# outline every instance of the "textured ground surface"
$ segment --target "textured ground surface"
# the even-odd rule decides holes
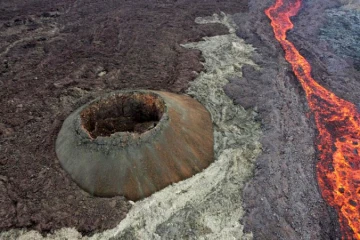
[[[230,0],[219,3],[215,0],[209,1],[95,1],[70,0],[64,1],[19,1],[0,1],[0,165],[0,230],[25,227],[45,232],[67,226],[72,226],[85,233],[113,227],[124,217],[130,206],[122,197],[107,199],[93,198],[82,191],[69,179],[57,161],[54,149],[55,139],[63,120],[77,107],[100,94],[114,89],[135,88],[161,89],[179,93],[187,88],[188,84],[202,68],[199,51],[182,48],[179,44],[199,40],[204,36],[228,33],[226,27],[218,24],[198,25],[194,22],[195,17],[209,15],[219,11],[232,12],[240,12],[247,9],[246,1]]]
[[[128,208],[123,199],[95,199],[85,194],[68,180],[58,164],[52,148],[56,133],[63,119],[77,106],[103,92],[124,87],[163,89],[178,92],[188,88],[188,82],[198,76],[187,92],[204,104],[212,114],[215,129],[217,161],[202,173],[188,180],[165,189],[145,200],[135,204],[125,219],[114,229],[94,235],[93,239],[119,238],[124,239],[248,239],[340,239],[336,213],[322,199],[317,186],[315,168],[317,159],[315,150],[316,130],[301,87],[285,60],[281,47],[275,40],[268,20],[262,11],[274,2],[251,0],[247,4],[236,1],[218,4],[200,1],[196,4],[184,1],[145,4],[137,1],[119,6],[113,1],[105,8],[103,2],[89,6],[81,1],[60,3],[44,14],[39,1],[29,6],[18,4],[20,10],[26,7],[27,13],[11,8],[11,2],[6,10],[1,10],[1,57],[2,61],[0,83],[7,91],[1,91],[0,126],[1,167],[0,191],[3,191],[0,208],[1,219],[5,219],[2,228],[25,227],[48,230],[64,226],[73,226],[83,232],[112,227],[120,222]],[[289,34],[289,38],[313,66],[313,76],[318,82],[344,99],[360,105],[360,85],[358,37],[359,5],[356,1],[334,0],[325,1],[320,0],[304,1],[304,5],[298,16],[293,18],[295,28]],[[232,16],[237,28],[236,34],[229,34],[227,29],[212,18],[198,19],[198,23],[211,23],[194,25],[195,16],[210,15],[220,9],[228,13],[243,12]],[[48,237],[57,239],[61,236],[82,237],[75,229],[64,229]],[[16,20],[19,15],[33,16],[36,22]],[[10,239],[23,232],[12,231],[1,235]],[[22,238],[41,237],[37,232],[28,232]],[[202,36],[224,34],[196,43]],[[219,21],[231,28],[231,22],[226,17]],[[205,60],[204,73],[198,74],[202,69],[201,60]],[[262,136],[259,131],[256,121],[261,124]],[[259,140],[262,146],[262,154],[258,150]],[[194,42],[181,47],[178,43]],[[233,105],[231,99],[245,108]],[[157,25],[160,29],[153,30],[149,27]],[[171,4],[180,4],[176,10]]]
[[[141,201],[136,202],[123,221],[114,229],[93,235],[90,239],[165,239],[252,239],[252,233],[243,234],[243,226],[239,221],[244,212],[242,205],[242,191],[246,182],[251,177],[256,157],[260,152],[260,125],[254,121],[256,115],[252,110],[246,111],[240,106],[236,106],[225,94],[223,87],[227,82],[226,76],[241,77],[241,66],[248,64],[258,67],[249,58],[254,49],[236,36],[233,21],[226,16],[214,16],[200,19],[196,19],[198,23],[207,24],[215,22],[220,22],[229,27],[230,34],[206,38],[205,41],[196,42],[182,45],[186,48],[201,50],[205,60],[204,66],[206,71],[199,74],[186,92],[200,101],[208,109],[211,114],[214,126],[215,150],[215,162],[202,172],[197,174],[193,177],[168,187]],[[41,238],[38,232],[33,231],[27,232],[11,231],[0,236],[4,239],[9,239],[20,236],[20,239]],[[80,234],[72,229],[64,229],[47,237],[53,239],[64,238],[81,238]]]
[[[252,59],[262,68],[257,70],[250,66],[242,68],[244,77],[239,79],[235,78],[225,87],[226,91],[236,102],[246,107],[256,107],[262,122],[263,136],[261,140],[263,148],[263,153],[257,160],[254,178],[249,183],[243,193],[246,215],[242,221],[245,225],[245,231],[253,232],[255,239],[339,239],[339,229],[335,212],[324,203],[318,190],[315,173],[316,153],[314,146],[316,139],[316,130],[300,85],[294,76],[289,65],[284,61],[283,52],[278,43],[274,41],[272,32],[268,25],[268,21],[262,12],[272,1],[265,1],[260,4],[256,1],[249,1],[250,11],[249,15],[240,14],[235,17],[235,21],[239,27],[238,34],[257,49]],[[289,33],[289,37],[300,51],[310,62],[313,67],[313,76],[320,84],[333,91],[339,96],[358,105],[360,87],[358,67],[355,52],[351,48],[357,48],[356,41],[356,34],[350,29],[358,27],[359,18],[342,18],[347,10],[338,9],[339,5],[338,1],[327,1],[327,5],[321,1],[304,1],[304,5],[299,15],[293,18],[295,29]],[[342,39],[335,36],[341,32],[352,32]],[[349,27],[345,30],[342,24],[348,24],[351,20]],[[346,39],[347,44],[339,44]],[[334,12],[338,18],[334,20]],[[342,55],[334,54],[334,50]],[[348,13],[354,15],[354,10]],[[320,31],[323,35],[319,36]]]

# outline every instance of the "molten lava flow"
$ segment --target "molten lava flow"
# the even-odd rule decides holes
[[[319,134],[318,139],[319,160],[317,164],[317,179],[324,199],[337,210],[343,235],[343,239],[360,239],[360,126],[360,115],[355,106],[351,103],[339,98],[316,82],[311,76],[311,67],[307,60],[302,56],[291,42],[286,39],[286,32],[294,27],[289,18],[298,14],[301,4],[301,0],[276,0],[276,3],[265,11],[266,15],[270,18],[275,36],[282,46],[285,52],[285,58],[292,65],[292,69],[304,88],[309,105],[314,115]]]

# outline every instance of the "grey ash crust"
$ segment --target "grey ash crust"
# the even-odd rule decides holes
[[[317,156],[315,145],[317,132],[314,122],[308,108],[304,93],[289,64],[285,61],[283,51],[280,46],[275,40],[269,21],[263,12],[274,1],[249,1],[250,13],[235,15],[234,19],[238,27],[237,35],[253,45],[257,49],[252,58],[256,64],[260,65],[260,70],[256,70],[251,66],[243,66],[243,78],[229,78],[230,83],[225,86],[225,91],[233,100],[237,104],[249,109],[254,108],[259,113],[258,118],[262,125],[263,136],[261,140],[263,152],[257,159],[254,177],[246,186],[243,193],[245,216],[241,221],[245,226],[245,231],[252,232],[255,239],[340,239],[340,232],[336,212],[324,202],[319,191],[316,176],[316,168]],[[332,8],[331,13],[336,12],[340,6],[338,1],[327,1],[327,5],[319,1],[304,1],[304,6],[297,17],[293,18],[295,28],[288,34],[290,38],[310,62],[313,68],[312,74],[319,83],[333,91],[339,96],[356,104],[359,100],[358,92],[360,92],[359,73],[355,68],[354,62],[343,56],[334,53],[328,42],[320,39],[319,32],[327,17],[325,10]]]

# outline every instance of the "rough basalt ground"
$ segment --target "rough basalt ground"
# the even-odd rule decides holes
[[[159,89],[174,92],[184,92],[190,82],[202,68],[200,51],[182,48],[179,44],[199,40],[205,36],[225,34],[229,31],[220,24],[197,25],[194,21],[196,17],[209,15],[222,11],[231,13],[245,11],[248,3],[242,0],[210,1],[193,1],[189,0],[173,1],[127,1],[71,0],[57,1],[17,1],[0,1],[0,210],[0,230],[15,228],[36,229],[43,233],[64,227],[74,227],[82,233],[89,233],[114,227],[124,218],[131,205],[122,197],[109,198],[95,198],[85,193],[71,180],[58,163],[54,148],[56,137],[64,119],[79,106],[108,91],[129,88]]]
[[[261,150],[259,141],[260,131],[259,124],[254,121],[256,115],[252,110],[246,111],[240,106],[236,106],[225,94],[223,87],[228,81],[225,77],[234,76],[241,77],[241,68],[245,63],[257,67],[249,58],[254,49],[236,36],[232,18],[226,15],[215,15],[204,18],[198,18],[197,22],[202,24],[221,23],[229,28],[230,34],[206,38],[202,41],[182,45],[186,48],[201,50],[205,60],[204,66],[206,71],[199,74],[186,92],[202,103],[210,111],[214,125],[215,151],[215,161],[208,168],[189,179],[180,182],[164,189],[141,201],[135,203],[123,221],[114,229],[93,235],[90,239],[232,239],[252,239],[252,233],[243,234],[243,227],[239,221],[244,212],[242,205],[242,189],[252,174],[255,159]],[[69,238],[81,238],[80,234],[72,229],[63,229],[52,235],[47,235],[48,239]],[[6,239],[15,236],[23,238],[42,238],[37,232],[10,231],[0,236]]]
[[[255,239],[339,239],[340,235],[336,212],[326,204],[320,195],[316,179],[316,170],[317,154],[315,148],[317,132],[302,89],[291,69],[284,59],[284,54],[279,44],[275,41],[269,21],[263,13],[264,9],[270,5],[273,1],[249,1],[250,10],[249,14],[239,14],[234,17],[235,21],[239,27],[238,35],[254,46],[257,50],[253,57],[254,62],[261,67],[260,71],[249,66],[243,67],[243,77],[230,79],[230,83],[225,87],[226,93],[233,98],[235,102],[247,108],[256,108],[262,123],[263,136],[261,140],[263,152],[257,160],[254,177],[246,187],[243,194],[246,213],[242,221],[245,225],[245,230],[253,233]],[[345,8],[338,8],[342,5],[336,1],[303,1],[303,6],[298,16],[293,18],[295,29],[289,32],[288,37],[309,61],[313,68],[312,74],[318,82],[341,97],[355,104],[359,104],[359,94],[360,88],[358,67],[355,54],[351,49],[357,48],[353,37],[356,33],[340,38],[334,38],[332,33],[345,32],[357,27],[359,21],[355,18],[347,30],[343,29],[344,24],[350,24],[348,19],[339,17],[344,15]],[[345,39],[347,44],[338,44]],[[333,12],[337,12],[335,21]],[[330,24],[337,20],[337,24]]]
[[[206,106],[212,114],[215,129],[217,161],[202,173],[159,192],[141,202],[137,202],[122,222],[114,229],[94,235],[93,239],[249,239],[341,239],[336,214],[322,199],[317,185],[315,168],[317,155],[314,145],[317,132],[302,89],[284,58],[283,50],[274,38],[270,24],[263,11],[275,1],[249,0],[247,11],[232,16],[237,28],[236,34],[228,34],[228,30],[215,22],[231,26],[230,21],[213,17],[198,19],[198,23],[214,23],[196,25],[192,23],[196,15],[211,15],[213,8],[204,8],[206,2],[177,1],[179,8],[172,10],[170,1],[164,1],[161,8],[154,8],[155,4],[127,3],[123,7],[109,11],[99,3],[91,7],[78,0],[72,5],[65,2],[38,17],[44,21],[40,33],[61,17],[56,11],[71,12],[73,16],[65,15],[74,20],[70,31],[47,31],[52,34],[62,34],[62,39],[50,40],[59,45],[51,48],[56,54],[48,61],[36,62],[37,55],[32,55],[42,41],[20,48],[23,42],[11,34],[0,43],[4,53],[17,56],[12,62],[5,59],[0,84],[10,89],[0,95],[5,104],[1,105],[1,148],[7,151],[1,155],[1,174],[5,173],[0,182],[8,194],[2,201],[7,227],[24,227],[53,230],[61,226],[73,226],[82,231],[86,229],[102,229],[114,226],[122,219],[124,199],[95,199],[83,194],[63,173],[51,152],[51,145],[62,120],[77,106],[102,92],[123,87],[162,88],[178,92],[187,89],[189,80],[199,76],[187,91]],[[360,102],[359,64],[356,53],[356,34],[346,35],[344,45],[338,33],[345,33],[359,25],[357,16],[359,7],[355,1],[338,0],[323,0],[305,1],[299,16],[293,17],[295,28],[289,32],[289,38],[312,65],[314,79],[343,98],[356,104]],[[30,183],[28,173],[13,162],[34,163],[47,165],[56,176],[54,185]],[[16,9],[11,18],[8,11],[0,10],[4,28],[24,27],[14,17],[22,12]],[[2,238],[40,238],[39,232],[12,231],[3,233]],[[63,237],[82,238],[77,230],[65,228],[47,237],[54,239]],[[76,196],[63,204],[51,199],[54,188],[66,196]],[[107,26],[129,33],[130,37],[112,42],[112,31]],[[79,19],[86,19],[94,25],[87,25],[100,40],[84,38],[89,35]],[[195,42],[206,34],[223,35],[187,45],[191,50],[182,47],[176,43]],[[42,213],[28,226],[15,219],[31,219],[31,213],[38,210]],[[79,208],[81,199],[88,209],[59,219],[58,217]],[[222,2],[223,11],[229,13],[238,11],[234,4]],[[136,11],[130,11],[135,6],[142,6],[140,13],[150,13],[143,23]],[[39,182],[54,176],[41,171],[35,178]],[[125,18],[116,18],[121,13],[135,18],[127,18],[130,27],[126,30],[127,23],[118,28]],[[201,69],[199,48],[205,59],[205,73],[197,74]],[[96,41],[112,43],[116,51],[97,45]],[[86,12],[97,7],[109,16]],[[36,113],[26,124],[19,119],[27,117],[28,112]],[[151,32],[148,28],[157,24],[164,30]],[[30,86],[41,91],[30,96],[27,91]],[[34,12],[42,4],[38,2],[27,9]],[[163,21],[160,9],[170,15]],[[97,214],[107,217],[96,223]],[[74,62],[63,60],[60,56],[78,60]],[[14,172],[23,174],[22,178],[14,178]],[[255,121],[261,122],[262,136]],[[50,203],[64,208],[45,207]],[[41,227],[47,222],[52,223],[48,228]],[[30,67],[34,63],[42,71]],[[116,55],[118,50],[129,54]],[[216,51],[217,42],[223,47]],[[33,57],[30,61],[19,56]],[[26,212],[21,206],[34,210]],[[259,150],[259,139],[262,146],[262,154]],[[72,31],[79,31],[79,39]],[[245,3],[233,2],[241,7]],[[97,67],[101,62],[109,65]],[[173,48],[166,48],[171,41]],[[150,62],[152,68],[143,65]],[[134,29],[148,32],[137,33]],[[140,22],[148,27],[138,26]],[[136,51],[144,46],[144,51]],[[39,79],[35,74],[43,74]],[[88,217],[88,222],[80,223]],[[71,49],[64,52],[58,49]],[[76,13],[74,9],[84,10]],[[12,6],[10,2],[3,5]]]

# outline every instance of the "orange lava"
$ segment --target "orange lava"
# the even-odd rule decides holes
[[[343,239],[360,239],[360,114],[353,104],[342,99],[320,85],[311,77],[311,67],[307,60],[302,56],[291,42],[286,39],[286,32],[294,27],[290,18],[298,13],[301,5],[301,0],[276,0],[276,4],[265,10],[265,14],[270,18],[275,36],[285,51],[285,58],[292,66],[294,72],[305,91],[309,106],[314,115],[317,128],[319,133],[317,145],[319,152],[319,160],[316,167],[318,183],[321,190],[322,196],[329,204],[337,210]]]

